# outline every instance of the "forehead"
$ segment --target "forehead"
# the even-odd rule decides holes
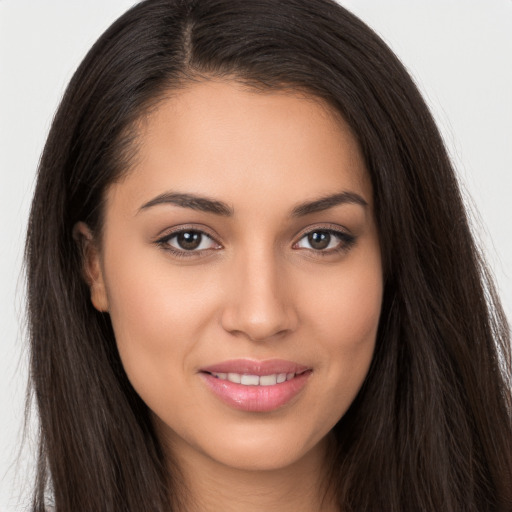
[[[125,179],[113,189],[125,186],[125,192],[129,190],[134,204],[139,204],[166,190],[218,197],[239,209],[250,205],[252,198],[259,198],[263,202],[280,199],[283,204],[348,190],[364,194],[367,202],[371,203],[371,186],[358,143],[347,124],[340,115],[320,99],[294,91],[284,90],[256,90],[233,81],[212,81],[195,83],[183,89],[174,91],[140,122],[135,163]]]

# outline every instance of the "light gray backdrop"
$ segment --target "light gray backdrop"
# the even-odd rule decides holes
[[[410,70],[426,97],[440,126],[468,195],[468,203],[479,212],[475,217],[475,226],[497,278],[508,316],[512,316],[512,0],[340,0],[343,4],[361,17],[388,42]],[[24,510],[33,464],[30,454],[34,449],[29,441],[16,469],[15,463],[20,445],[27,363],[24,351],[23,311],[24,293],[20,273],[24,233],[36,167],[52,117],[66,84],[88,48],[116,17],[133,4],[133,0],[0,0],[0,400],[0,512]]]

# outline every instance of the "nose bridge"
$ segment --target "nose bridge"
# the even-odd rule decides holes
[[[293,306],[289,300],[290,294],[287,289],[286,274],[279,259],[272,247],[261,245],[257,248],[253,248],[237,255],[233,264],[231,275],[232,282],[230,288],[232,296],[228,298],[223,315],[223,324],[225,329],[234,333],[242,333],[252,340],[263,340],[294,328],[296,323],[296,317]]]

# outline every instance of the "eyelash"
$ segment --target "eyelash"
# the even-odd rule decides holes
[[[156,245],[158,246],[175,257],[182,258],[197,257],[206,251],[217,250],[221,248],[221,244],[218,243],[213,236],[208,233],[203,229],[196,227],[182,227],[162,237],[155,241]],[[173,238],[177,237],[181,234],[185,234],[186,233],[196,233],[203,237],[209,238],[218,247],[198,250],[194,250],[178,249],[170,245],[169,243]]]
[[[348,252],[355,244],[357,240],[355,236],[344,231],[330,227],[319,226],[319,227],[308,228],[308,230],[300,234],[299,238],[292,246],[296,248],[297,244],[306,237],[315,233],[321,233],[328,234],[329,236],[337,238],[339,242],[336,247],[328,249],[313,249],[303,248],[312,252],[315,256],[324,257],[330,256],[334,254],[342,254]],[[300,248],[296,249],[300,250]]]
[[[175,257],[182,258],[197,257],[206,252],[222,248],[221,244],[211,235],[202,229],[193,227],[183,227],[172,232],[156,240],[155,244]],[[348,252],[356,242],[356,237],[344,231],[327,227],[315,227],[307,230],[300,234],[299,239],[291,246],[296,250],[305,250],[310,251],[316,256],[323,257]],[[195,233],[203,237],[209,238],[217,247],[198,250],[177,249],[169,244],[170,240],[184,233]],[[296,247],[299,242],[313,233],[325,233],[338,239],[339,243],[337,247],[324,250],[323,249],[303,248]]]

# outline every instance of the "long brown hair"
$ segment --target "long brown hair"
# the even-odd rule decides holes
[[[40,417],[40,448],[33,511],[43,512],[46,499],[54,500],[57,512],[165,512],[179,507],[183,492],[177,471],[169,473],[146,406],[132,388],[121,366],[109,317],[93,309],[81,272],[82,254],[71,233],[76,222],[85,221],[97,235],[101,232],[103,201],[106,188],[125,173],[136,150],[137,121],[167,93],[203,76],[228,77],[262,89],[283,88],[301,90],[325,100],[347,120],[360,143],[373,186],[385,275],[384,299],[374,359],[362,390],[334,430],[337,445],[331,463],[332,483],[342,511],[488,511],[512,509],[512,420],[510,332],[487,269],[471,235],[454,172],[431,114],[401,63],[373,31],[332,0],[146,0],[128,11],[103,34],[78,68],[58,109],[42,156],[29,224],[26,249],[32,386]]]

